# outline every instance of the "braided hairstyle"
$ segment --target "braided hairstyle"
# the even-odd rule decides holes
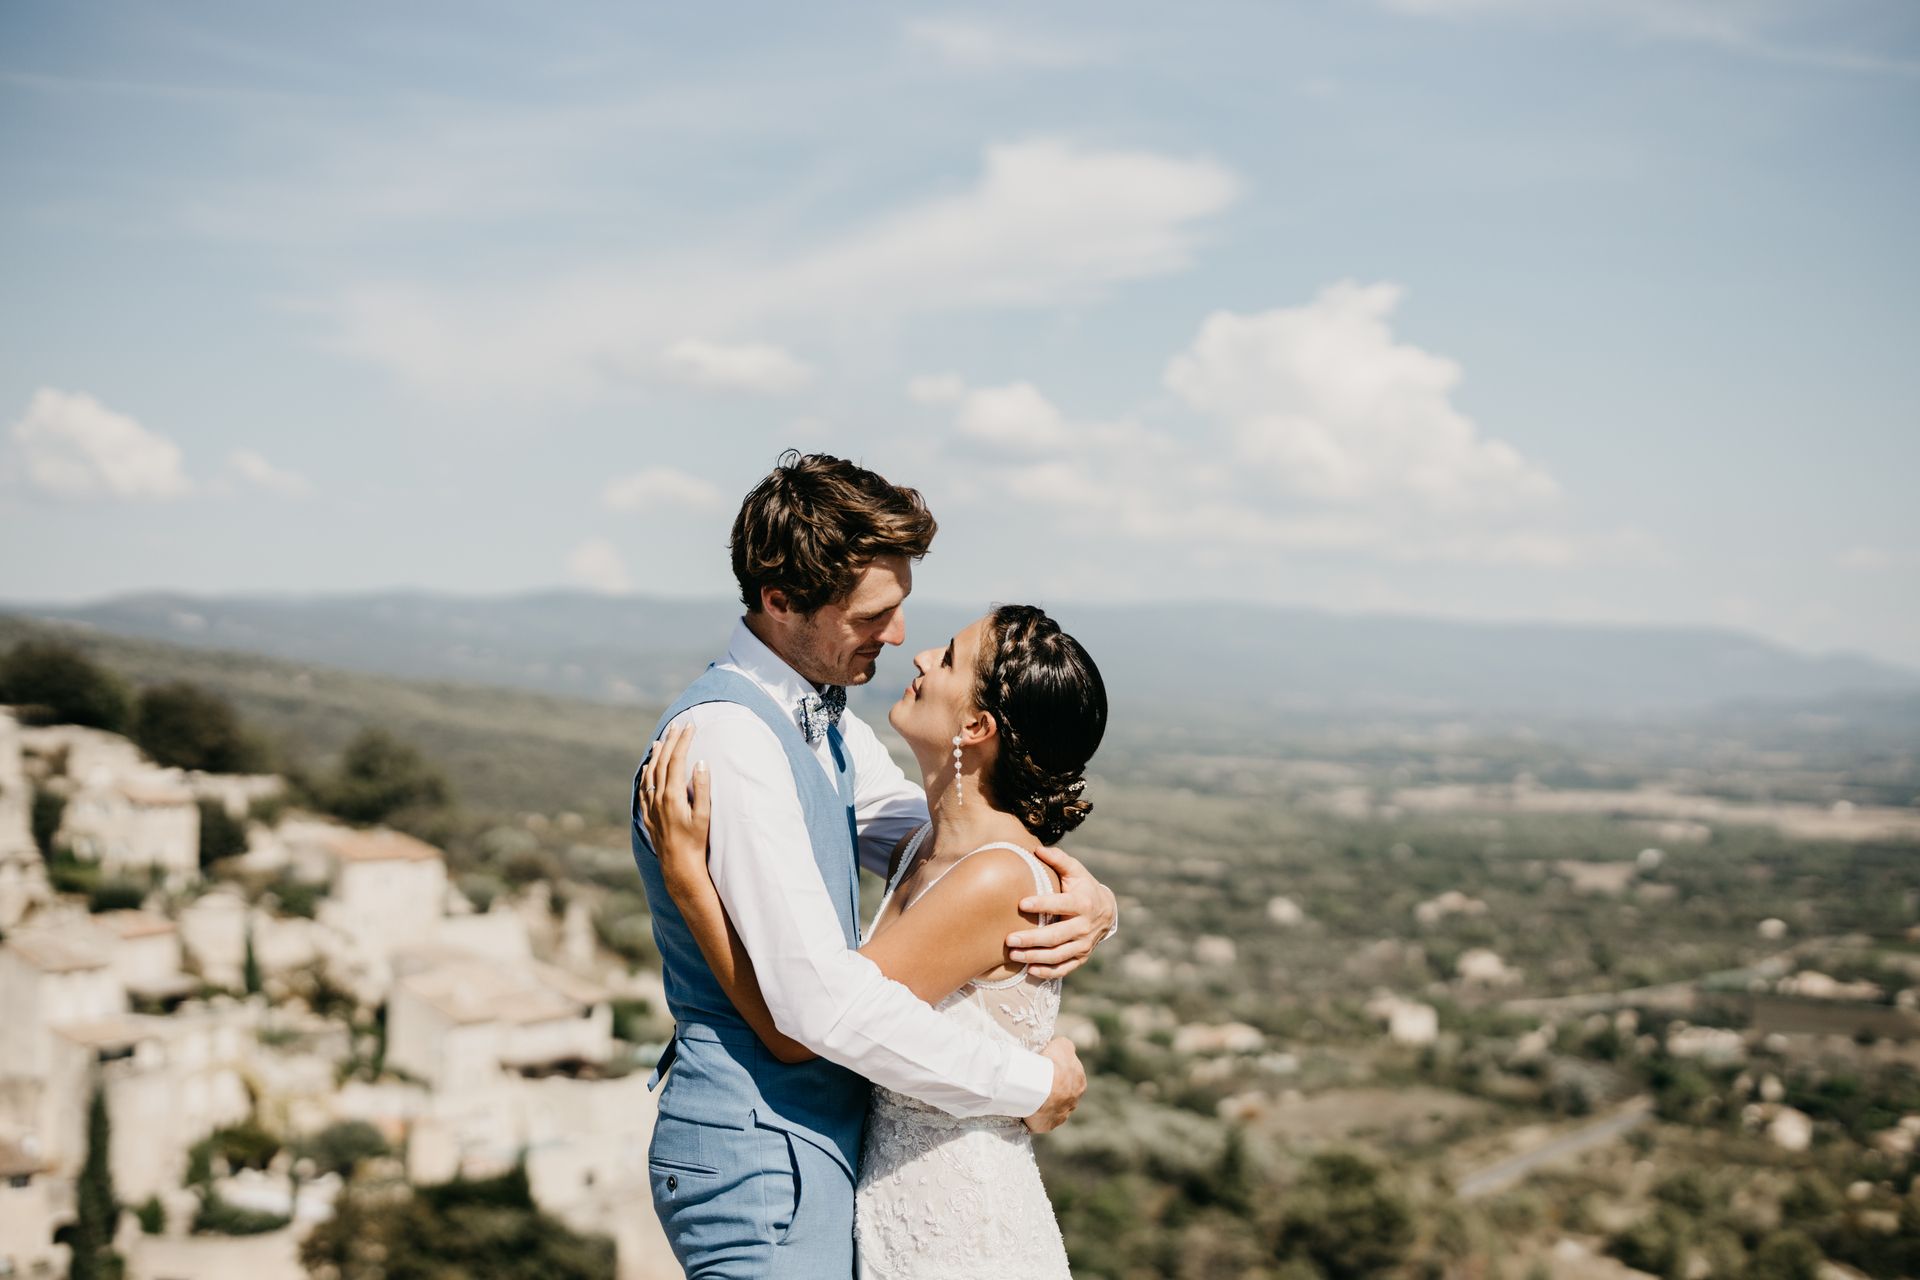
[[[1000,744],[987,784],[997,804],[1018,817],[1034,835],[1049,845],[1082,823],[1093,806],[1083,798],[1085,767],[1103,738],[1108,708],[1101,674],[1084,648],[1038,607],[1006,604],[992,612],[981,641],[976,704],[995,718]]]

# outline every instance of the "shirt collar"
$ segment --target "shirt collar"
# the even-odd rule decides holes
[[[736,624],[728,646],[727,663],[745,675],[766,692],[781,706],[790,710],[798,706],[803,696],[816,692],[814,685],[799,674],[754,634],[743,617]]]

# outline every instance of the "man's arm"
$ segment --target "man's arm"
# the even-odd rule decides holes
[[[752,713],[728,704],[707,704],[686,713],[698,730],[692,751],[709,765],[713,790],[710,870],[718,893],[753,965],[770,1014],[781,1031],[820,1055],[895,1090],[959,1115],[1033,1115],[1049,1099],[1055,1077],[1052,1060],[970,1032],[936,1013],[848,946],[813,858],[787,756],[771,732]]]
[[[1073,857],[1049,847],[1039,854],[1062,877],[1060,892],[1033,896],[1022,903],[1023,912],[1055,917],[1049,925],[1017,931],[1005,939],[1014,961],[1032,965],[1036,977],[1063,977],[1083,964],[1097,946],[1118,931],[1118,906],[1114,894]],[[861,865],[884,878],[890,856],[900,839],[929,819],[924,789],[908,777],[863,720],[849,715],[843,722],[844,734],[856,766],[856,813]]]
[[[1021,912],[1056,917],[1051,924],[1015,931],[1005,939],[1011,961],[1029,965],[1033,975],[1042,979],[1063,976],[1085,962],[1095,947],[1118,932],[1118,905],[1114,893],[1092,876],[1078,860],[1058,848],[1044,847],[1036,852],[1060,876],[1060,889],[1057,893],[1032,895],[1020,901]]]

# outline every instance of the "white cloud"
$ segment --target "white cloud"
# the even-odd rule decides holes
[[[109,409],[89,394],[42,387],[32,396],[24,416],[13,425],[12,436],[24,458],[28,480],[43,492],[70,498],[105,497],[131,499],[168,499],[185,495],[193,488],[183,469],[181,450],[170,439],[141,425],[133,418]]]
[[[917,403],[925,405],[941,405],[955,402],[965,393],[966,384],[957,374],[918,375],[908,382],[907,391],[908,397]]]
[[[1709,45],[1732,54],[1835,71],[1920,76],[1920,61],[1824,44],[1828,31],[1846,28],[1844,20],[1836,19],[1834,0],[1379,0],[1383,7],[1419,17],[1464,20],[1503,13],[1524,20],[1558,20],[1619,26],[1650,38]]]
[[[566,568],[571,580],[592,590],[607,594],[624,594],[632,590],[632,583],[622,557],[607,538],[588,538],[570,550],[566,560]]]
[[[914,314],[973,309],[1045,307],[1094,301],[1125,282],[1181,271],[1193,259],[1200,222],[1230,205],[1239,187],[1233,174],[1210,159],[1086,147],[1056,138],[989,146],[978,179],[964,190],[907,203],[810,247],[758,264],[741,264],[738,253],[679,253],[672,261],[591,263],[561,279],[507,282],[459,293],[394,282],[353,285],[330,305],[339,349],[385,366],[427,392],[459,400],[492,396],[594,398],[625,380],[659,370],[659,353],[694,332],[740,332],[842,319],[880,326]]]
[[[1920,557],[1904,556],[1884,548],[1867,545],[1858,545],[1843,550],[1835,556],[1834,563],[1837,568],[1852,573],[1876,573],[1899,567],[1904,563],[1920,562]]]
[[[723,509],[726,505],[724,497],[717,488],[708,482],[678,470],[666,467],[650,467],[609,481],[603,492],[603,503],[609,510],[628,511],[667,508],[701,511]]]
[[[1568,529],[1557,513],[1559,489],[1543,471],[1505,443],[1488,440],[1449,400],[1462,374],[1456,362],[1395,340],[1386,322],[1399,296],[1397,288],[1341,283],[1304,305],[1253,315],[1215,314],[1168,366],[1166,380],[1188,410],[1158,408],[1149,416],[1104,422],[1075,419],[1028,381],[978,389],[941,379],[938,396],[955,406],[948,454],[959,493],[1010,495],[1073,535],[1102,544],[1157,545],[1211,564],[1272,551],[1356,557],[1376,562],[1493,564],[1554,568],[1583,564],[1646,564],[1660,555],[1652,539],[1635,530],[1595,533]]]
[[[258,452],[246,449],[232,451],[228,459],[229,468],[244,480],[267,491],[287,497],[303,497],[312,493],[312,486],[304,477],[274,465]]]
[[[989,146],[980,181],[968,192],[918,203],[866,226],[795,264],[778,282],[786,298],[831,297],[836,288],[894,311],[1040,306],[1096,298],[1117,283],[1177,271],[1188,265],[1197,239],[1192,224],[1225,208],[1238,192],[1235,176],[1212,160],[1174,158],[1150,152],[1088,149],[1057,138]]]
[[[1208,317],[1193,344],[1169,363],[1164,381],[1183,401],[1228,427],[1236,455],[1284,492],[1338,504],[1403,498],[1436,510],[1500,510],[1539,504],[1557,498],[1559,488],[1547,473],[1504,442],[1488,439],[1450,401],[1462,375],[1458,363],[1395,340],[1388,322],[1402,294],[1396,285],[1343,282],[1327,287],[1308,305],[1251,315],[1221,312]]]
[[[1060,411],[1030,383],[1021,382],[1002,387],[977,389],[964,394],[955,422],[961,434],[979,443],[1011,452],[1034,454],[1059,451],[1071,445],[1074,435]]]
[[[951,68],[969,71],[993,71],[1028,68],[1045,69],[1080,65],[1094,60],[1094,51],[1085,44],[1074,46],[1026,32],[1017,32],[968,18],[950,17],[927,17],[910,20],[903,29],[907,46],[928,53]]]
[[[786,350],[770,344],[748,344],[726,345],[690,339],[674,343],[662,352],[661,362],[672,378],[697,386],[710,389],[743,391],[764,395],[784,395],[800,390],[812,380],[813,369]]]

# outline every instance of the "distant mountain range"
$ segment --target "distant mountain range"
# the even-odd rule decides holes
[[[1638,628],[1536,623],[1494,624],[1404,617],[1343,615],[1301,608],[1186,603],[1159,605],[1059,605],[1051,610],[1095,655],[1117,702],[1248,718],[1329,713],[1605,717],[1689,713],[1729,703],[1808,703],[1839,696],[1920,694],[1920,672],[1854,655],[1809,656],[1736,631],[1700,628]],[[406,678],[499,685],[620,704],[659,705],[722,649],[739,607],[730,601],[615,597],[568,591],[477,598],[413,591],[350,595],[205,597],[174,594],[130,595],[79,606],[0,605],[2,611],[111,633]],[[907,650],[887,654],[868,699],[891,698],[910,676],[908,654],[943,640],[974,615],[969,609],[916,601],[909,606]]]

